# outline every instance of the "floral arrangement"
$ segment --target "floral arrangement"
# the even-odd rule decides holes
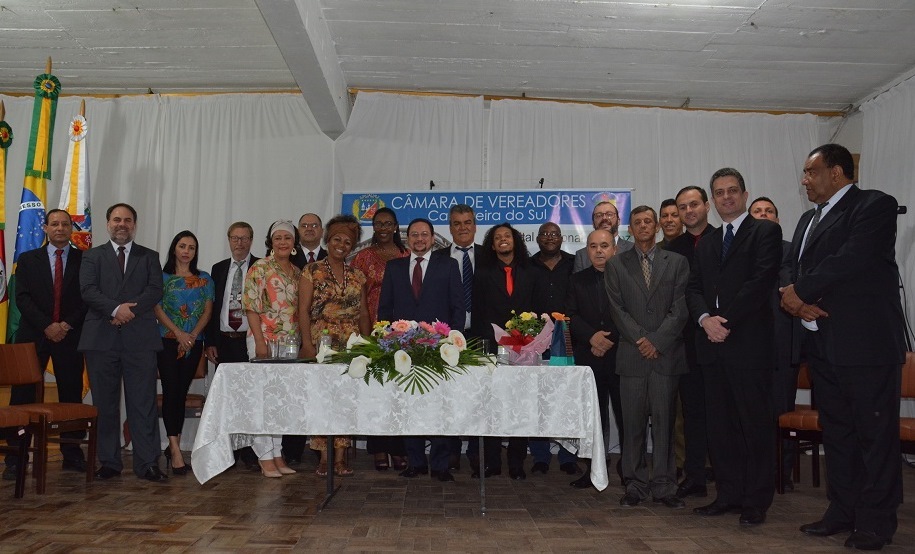
[[[552,340],[554,324],[547,314],[538,315],[532,312],[524,312],[517,314],[512,310],[512,317],[505,323],[505,330],[492,323],[495,338],[498,344],[509,347],[509,361],[515,365],[538,365],[540,356],[549,347]]]
[[[367,385],[372,379],[382,384],[393,381],[412,394],[422,394],[432,389],[441,381],[446,381],[466,372],[469,366],[494,366],[494,359],[481,350],[479,342],[475,340],[467,341],[461,332],[451,329],[447,324],[437,321],[431,323],[402,320],[392,322],[382,321],[376,323],[370,336],[365,337],[352,333],[343,352],[338,352],[325,347],[317,352],[318,363],[342,363],[349,364],[346,373],[352,377],[364,379]]]

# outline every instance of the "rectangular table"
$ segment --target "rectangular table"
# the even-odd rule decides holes
[[[591,480],[598,491],[607,488],[608,478],[596,389],[591,368],[579,366],[498,366],[492,371],[484,367],[473,367],[465,374],[440,384],[427,393],[411,395],[390,382],[384,385],[342,375],[346,367],[342,365],[300,364],[221,363],[209,391],[192,452],[192,468],[199,482],[204,483],[234,464],[233,450],[252,443],[251,435],[263,434],[324,435],[418,435],[550,437],[569,440],[562,443],[582,457],[591,459]]]

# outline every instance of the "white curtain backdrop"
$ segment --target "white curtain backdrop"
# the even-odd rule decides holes
[[[359,93],[346,129],[335,142],[336,168],[334,197],[345,191],[396,190],[426,190],[431,179],[442,190],[480,189],[482,185],[483,127],[483,97],[430,97],[375,93]]]
[[[915,266],[912,245],[915,240],[915,161],[915,79],[909,79],[860,107],[864,115],[863,141],[859,169],[859,187],[878,189],[894,196],[900,205],[908,206],[908,213],[897,217],[896,256],[905,292],[909,296],[905,313],[910,326],[915,314],[912,295],[915,290],[915,278],[912,271]],[[907,415],[915,414],[915,409],[911,409]]]
[[[493,188],[533,188],[542,177],[546,185],[558,188],[633,188],[633,205],[646,204],[657,209],[663,199],[674,196],[682,186],[697,185],[707,189],[709,177],[720,167],[736,167],[744,176],[751,199],[760,196],[769,196],[779,208],[783,229],[789,238],[807,203],[799,185],[800,170],[809,151],[817,146],[818,124],[814,115],[776,115],[670,110],[650,108],[611,108],[551,102],[503,100],[491,102],[488,169],[489,185]],[[719,223],[713,208],[711,219]]]
[[[138,210],[137,242],[158,250],[163,257],[175,233],[187,228],[196,234],[200,243],[200,267],[208,271],[212,264],[228,255],[225,231],[231,222],[244,219],[256,229],[253,249],[258,256],[264,253],[263,240],[269,224],[278,218],[296,219],[308,210],[325,216],[335,210],[337,202],[331,191],[333,142],[320,131],[300,94],[248,94],[180,97],[150,95],[112,99],[86,98],[87,138],[95,243],[107,240],[104,213],[115,202],[128,202]],[[33,98],[1,96],[6,108],[6,119],[14,129],[15,139],[8,153],[6,202],[7,210],[7,264],[11,267],[31,118]],[[52,157],[52,181],[48,187],[48,207],[58,207],[67,148],[69,120],[78,112],[80,98],[63,97],[58,102]]]

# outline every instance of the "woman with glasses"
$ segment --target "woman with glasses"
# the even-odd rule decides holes
[[[366,275],[366,294],[370,319],[372,324],[378,321],[378,306],[386,264],[389,260],[410,256],[410,251],[402,242],[399,226],[395,212],[389,208],[383,207],[378,210],[373,217],[373,233],[371,245],[358,252],[350,264],[361,271]],[[400,437],[369,437],[367,441],[367,451],[374,455],[375,468],[379,471],[387,470],[392,464],[399,471],[407,468],[405,445]],[[389,453],[391,457],[391,465],[388,461]]]

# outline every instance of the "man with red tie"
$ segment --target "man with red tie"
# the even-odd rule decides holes
[[[70,215],[65,210],[55,209],[48,212],[43,229],[49,239],[45,246],[23,253],[17,262],[16,304],[22,315],[14,341],[18,343],[34,342],[42,369],[52,360],[60,402],[82,403],[84,357],[77,349],[86,309],[79,290],[79,273],[83,252],[69,244],[73,228]],[[85,472],[85,457],[79,445],[62,443],[63,470]],[[35,403],[35,389],[31,384],[11,387],[10,405]],[[6,458],[7,467],[3,475],[6,480],[8,473],[15,480],[15,469],[19,461],[14,455]],[[63,433],[62,438],[83,438],[83,432]]]

